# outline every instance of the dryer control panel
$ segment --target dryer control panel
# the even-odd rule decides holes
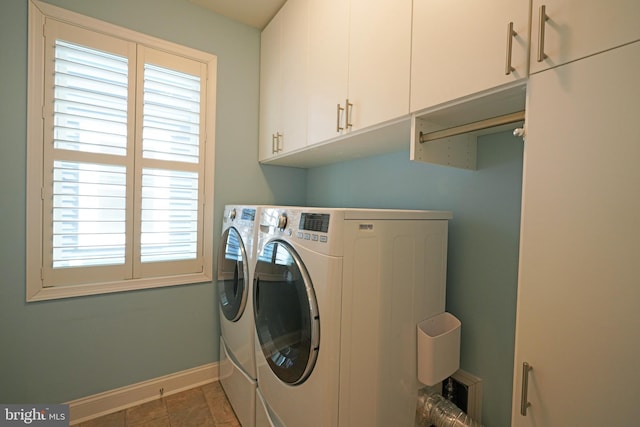
[[[330,217],[330,213],[301,212],[298,230],[295,237],[305,240],[317,241],[323,243],[327,243],[328,239],[327,233],[329,229]]]
[[[341,224],[340,212],[325,208],[307,208],[273,207],[273,208],[263,208],[260,223],[260,237],[263,246],[270,239],[275,237],[284,239],[304,246],[320,253],[338,256],[342,255],[342,238],[335,238],[340,236]]]
[[[299,227],[300,230],[305,230],[314,232],[318,232],[327,233],[329,228],[329,224],[330,214],[326,213],[309,213],[303,212],[301,215]]]

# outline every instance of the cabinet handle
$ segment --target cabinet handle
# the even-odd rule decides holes
[[[341,112],[345,110],[344,109],[340,104],[337,104],[337,121],[336,132],[339,132],[345,129],[344,128],[340,126],[341,122]]]
[[[276,135],[276,151],[279,152],[283,150],[283,143],[281,146],[281,141],[283,141],[283,134],[282,134],[279,132],[277,132]]]
[[[272,134],[272,154],[275,154],[277,152],[276,143],[276,134]]]
[[[528,401],[528,383],[529,373],[533,368],[526,362],[523,363],[522,378],[521,403],[520,412],[522,416],[527,416],[527,408],[531,405]]]
[[[352,124],[350,120],[351,111],[353,110],[353,104],[349,102],[349,100],[347,97],[346,102],[346,109],[345,113],[346,119],[346,123],[345,127],[349,129],[350,128],[352,127]]]
[[[507,43],[506,56],[505,75],[510,75],[516,69],[512,65],[512,48],[513,38],[518,35],[513,29],[513,22],[509,22],[507,29]]]
[[[539,22],[538,43],[537,62],[541,62],[548,57],[544,52],[545,30],[546,22],[549,18],[546,13],[546,6],[541,4],[539,11]]]

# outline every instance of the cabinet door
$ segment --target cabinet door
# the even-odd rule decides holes
[[[344,0],[309,0],[309,11],[308,100],[308,143],[312,144],[334,138],[344,132],[337,130],[338,119],[344,128],[344,111],[338,111],[338,103],[344,108],[347,95],[348,63],[348,48],[349,2]]]
[[[352,125],[351,130],[356,130],[400,117],[409,113],[409,100],[411,33],[411,20],[412,0],[351,0],[349,46],[349,65],[348,96],[350,103],[349,120]]]
[[[306,136],[307,74],[307,0],[289,0],[261,33],[260,119],[259,150],[259,160],[265,160],[274,156],[305,147],[307,140]]]
[[[280,15],[276,15],[264,29],[261,34],[260,79],[259,145],[259,161],[270,158],[276,154],[274,135],[280,131],[282,84],[282,63],[280,55],[281,36],[282,28]]]
[[[411,78],[411,112],[416,111],[507,84],[523,80],[528,74],[529,0],[494,0],[486,1],[464,0],[413,0],[413,26]],[[506,75],[509,42],[507,35],[510,21],[517,35],[510,37],[512,71]]]
[[[307,15],[308,5],[308,0],[288,0],[279,12],[282,22],[281,57],[282,71],[281,122],[280,153],[289,152],[304,147],[307,142],[307,31],[308,19]]]
[[[532,73],[575,60],[640,39],[640,2],[636,0],[532,0],[532,28],[531,69]],[[541,25],[544,26],[543,51],[547,58],[539,60]],[[541,24],[540,19],[542,6],[544,6],[548,19]]]
[[[640,138],[635,127],[640,113],[638,74],[640,67],[640,41],[532,76],[529,83],[524,160],[523,192],[512,425],[519,427],[578,426],[585,427],[631,425],[637,423],[640,346],[640,229],[638,222],[640,207]],[[528,379],[528,407],[526,416],[521,415],[522,367],[525,361],[532,366]]]

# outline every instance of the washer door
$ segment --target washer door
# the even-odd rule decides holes
[[[218,279],[219,301],[222,312],[227,319],[234,322],[240,319],[244,311],[248,297],[249,287],[247,282],[248,278],[248,272],[247,257],[244,244],[240,235],[235,227],[230,227],[223,232],[220,250],[218,252]]]
[[[312,371],[318,355],[320,330],[318,309],[315,295],[311,281],[301,260],[291,245],[282,240],[273,240],[265,246],[258,258],[254,276],[254,310],[257,335],[264,355],[271,369],[279,379],[288,384],[299,384],[305,381]]]

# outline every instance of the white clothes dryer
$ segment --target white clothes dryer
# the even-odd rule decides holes
[[[280,207],[272,207],[261,210],[253,293],[258,356],[256,360],[260,395],[265,403],[260,418],[271,417],[270,424],[290,427],[367,426],[413,425],[418,388],[416,352],[416,325],[422,320],[444,311],[448,220],[452,217],[450,212]]]
[[[222,233],[217,262],[217,282],[221,325],[219,370],[220,382],[239,420],[243,427],[253,427],[255,423],[255,414],[257,379],[255,356],[255,340],[252,289],[252,276],[255,263],[256,239],[256,219],[260,209],[256,206],[228,205],[224,209]]]

